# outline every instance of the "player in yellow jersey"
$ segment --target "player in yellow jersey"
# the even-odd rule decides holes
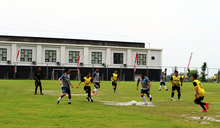
[[[200,105],[203,109],[201,112],[207,112],[207,109],[209,109],[209,103],[205,103],[200,101],[204,100],[205,92],[204,88],[202,86],[200,81],[198,80],[197,79],[197,74],[193,74],[192,78],[194,87],[196,93],[195,96],[195,100],[194,101],[195,103]]]
[[[178,71],[175,71],[175,75],[172,76],[170,82],[171,80],[172,87],[171,100],[173,100],[175,90],[177,90],[178,94],[178,99],[180,102],[181,98],[180,100],[181,94],[181,92],[180,83],[182,87],[183,80],[182,77],[178,75]]]
[[[84,89],[86,92],[87,94],[88,92],[88,97],[86,98],[89,102],[91,99],[91,102],[94,102],[92,98],[91,97],[91,83],[93,83],[97,88],[100,86],[98,86],[94,83],[92,78],[91,77],[91,73],[88,72],[86,76],[86,77],[83,78],[79,83],[76,88],[78,89],[78,88],[82,81],[83,83],[84,81]]]
[[[114,92],[115,93],[117,93],[116,89],[117,87],[117,81],[119,81],[120,83],[120,81],[118,77],[117,70],[115,70],[111,77],[112,84]]]
[[[213,83],[216,83],[217,78],[216,73],[213,77]]]

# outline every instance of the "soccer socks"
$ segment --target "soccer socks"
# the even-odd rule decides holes
[[[151,94],[150,96],[149,94],[149,98],[152,98]]]
[[[167,89],[166,86],[164,86],[165,90]]]
[[[68,102],[71,102],[71,99],[68,99]]]
[[[161,90],[162,85],[161,87],[160,85],[159,90]]]
[[[178,99],[180,99],[181,95],[182,94],[178,94]]]
[[[171,98],[175,97],[174,96],[174,92],[171,93]]]
[[[142,99],[146,102],[148,101],[146,99],[143,95]]]
[[[96,94],[98,89],[96,88],[95,88],[94,91]]]
[[[59,97],[57,101],[60,101],[61,97]]]
[[[206,104],[202,102],[200,102],[200,106],[204,109],[202,110],[206,110],[205,106]]]

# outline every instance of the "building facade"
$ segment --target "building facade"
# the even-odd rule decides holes
[[[118,70],[120,80],[131,81],[136,80],[140,73],[144,73],[149,76],[150,79],[154,81],[158,81],[161,72],[162,60],[162,49],[157,49],[145,48],[145,43],[133,42],[125,42],[94,40],[68,39],[50,38],[32,37],[10,36],[0,36],[0,79],[34,79],[34,73],[37,69],[37,67],[42,67],[42,79],[57,79],[63,73],[63,69],[67,67],[72,69],[71,74],[71,79],[78,79],[76,71],[79,53],[80,55],[80,77],[82,77],[88,72],[93,72],[95,68],[99,68],[102,81],[103,80],[110,80],[111,75],[114,70]],[[20,46],[20,57],[17,62],[17,72],[15,75],[14,70],[16,59],[17,53]],[[137,71],[134,75],[134,65],[136,53],[138,54],[137,65]]]

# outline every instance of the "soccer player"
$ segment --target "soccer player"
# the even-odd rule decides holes
[[[205,91],[202,86],[200,81],[198,80],[197,79],[197,74],[193,74],[192,77],[194,88],[196,93],[195,96],[195,101],[194,99],[195,104],[198,104],[204,109],[200,112],[207,112],[207,109],[209,109],[209,103],[205,103],[201,102],[204,98],[205,94]]]
[[[97,91],[100,87],[100,81],[99,70],[98,67],[94,73],[93,72],[92,78],[95,83],[98,87],[97,88],[94,84],[95,88],[93,91],[92,91],[94,95],[97,95]]]
[[[138,79],[137,84],[137,88],[136,89],[138,90],[139,83],[141,82],[141,96],[144,101],[145,101],[146,105],[148,105],[148,103],[145,97],[144,98],[144,94],[147,94],[147,97],[151,99],[149,100],[152,101],[152,98],[150,94],[151,83],[148,77],[144,75],[146,74],[142,73],[141,73],[139,78]]]
[[[41,67],[38,67],[37,72],[36,72],[34,77],[35,79],[35,95],[39,95],[37,93],[38,85],[40,87],[40,91],[41,95],[45,95],[42,93],[42,89],[41,78],[40,74],[41,70]]]
[[[68,94],[68,104],[72,104],[71,101],[71,91],[69,86],[70,84],[73,89],[73,85],[71,84],[69,74],[70,74],[70,70],[68,67],[66,70],[65,68],[65,73],[58,79],[61,86],[61,87],[63,94],[58,98],[57,103],[58,105],[59,103],[59,102],[61,99],[62,98],[67,94]],[[61,81],[62,79],[62,83]]]
[[[112,73],[111,79],[114,93],[117,93],[116,89],[117,87],[117,81],[120,82],[119,78],[118,77],[117,70],[115,70],[114,73]]]
[[[217,78],[216,73],[213,77],[213,83],[216,83]]]
[[[178,94],[178,99],[180,102],[181,98],[180,100],[181,95],[181,91],[180,84],[180,82],[182,87],[183,80],[182,77],[178,75],[178,71],[175,71],[175,74],[172,76],[170,82],[171,80],[172,87],[171,100],[173,100],[175,90],[177,90]]]
[[[159,91],[161,91],[162,84],[163,85],[164,85],[165,90],[168,91],[167,87],[166,89],[165,79],[166,77],[164,72],[163,71],[160,77],[160,84]]]
[[[96,86],[94,87],[98,87],[100,86],[96,85],[91,77],[91,73],[88,72],[86,76],[86,77],[83,78],[79,83],[76,88],[78,89],[78,88],[82,81],[83,83],[84,81],[84,89],[86,92],[87,94],[88,92],[88,97],[86,98],[89,102],[91,99],[91,102],[94,102],[92,98],[91,97],[91,83],[92,83]]]

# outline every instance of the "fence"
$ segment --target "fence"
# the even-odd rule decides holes
[[[167,76],[169,76],[173,75],[173,74],[176,69],[178,70],[180,75],[185,74],[186,72],[187,67],[164,66],[160,67],[161,66],[139,66],[137,67],[137,71],[134,75],[133,70],[134,65],[101,65],[103,64],[98,65],[94,65],[90,64],[91,65],[81,65],[80,67],[81,77],[85,75],[87,71],[88,72],[94,72],[96,68],[100,68],[100,75],[102,80],[110,80],[111,74],[115,69],[119,71],[118,72],[120,80],[129,80],[131,81],[136,80],[140,73],[144,73],[153,81],[159,81],[161,73],[161,71],[165,71],[166,68],[167,70]],[[56,71],[56,73],[52,74],[53,70],[56,69],[63,69],[67,67],[74,70],[71,74],[71,79],[76,79],[77,74],[75,69],[77,69],[77,64],[66,64],[58,65],[55,63],[49,64],[51,63],[46,63],[35,65],[30,62],[29,64],[18,64],[17,67],[17,72],[15,75],[14,70],[14,64],[12,63],[13,64],[4,65],[0,63],[0,79],[33,79],[34,77],[34,72],[36,72],[37,68],[41,66],[42,70],[41,73],[42,79],[46,79],[48,80],[55,79],[63,73],[63,70]],[[214,74],[217,74],[219,78],[218,72],[220,71],[220,68],[207,68],[206,72],[207,76],[206,75],[207,80],[212,81]],[[201,67],[190,67],[190,70],[197,70],[200,75],[201,73]],[[166,79],[169,80],[169,77]]]

